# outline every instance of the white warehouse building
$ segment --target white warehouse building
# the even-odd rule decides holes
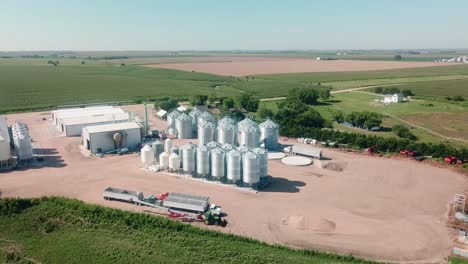
[[[134,148],[141,143],[141,127],[135,122],[127,122],[123,123],[117,123],[102,125],[84,127],[82,133],[83,146],[93,154],[98,153],[103,153],[120,148]]]
[[[78,117],[73,117],[65,118],[61,119],[62,126],[60,128],[65,136],[81,136],[84,127],[89,126],[103,125],[107,124],[128,122],[132,121],[132,116],[128,113],[117,113],[119,114],[98,115]]]
[[[121,114],[126,113],[120,108],[115,108],[111,106],[104,106],[100,107],[79,108],[75,109],[57,110],[52,112],[52,117],[56,126],[59,131],[66,131],[64,120],[71,118],[80,118],[94,116],[110,115]]]

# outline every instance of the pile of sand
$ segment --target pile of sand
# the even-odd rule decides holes
[[[346,168],[347,164],[346,162],[331,162],[324,164],[321,166],[325,169],[331,170],[333,171],[337,171],[341,172],[342,171]]]
[[[301,216],[288,216],[282,220],[282,225],[287,226],[294,229],[304,231],[309,231],[329,233],[334,232],[336,228],[336,223],[328,219],[324,218],[315,218],[317,219]]]

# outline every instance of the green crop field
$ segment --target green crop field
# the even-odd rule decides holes
[[[165,96],[187,98],[195,94],[210,94],[214,93],[219,96],[233,96],[245,92],[250,92],[262,98],[284,96],[290,89],[298,87],[316,87],[316,83],[330,84],[336,89],[370,85],[409,82],[418,82],[432,80],[460,80],[468,77],[468,65],[462,65],[382,71],[284,74],[255,76],[248,78],[240,78],[219,76],[201,73],[187,72],[166,69],[150,68],[134,65],[128,65],[122,66],[118,63],[102,61],[75,59],[59,59],[60,63],[57,68],[47,63],[48,58],[42,59],[0,59],[0,87],[2,94],[0,98],[0,112],[23,111],[49,108],[60,105],[72,104],[135,100],[141,98],[151,98]],[[85,64],[80,63],[85,60]]]
[[[89,205],[78,201],[64,198],[41,198],[39,199],[28,199],[0,200],[0,263],[7,263],[202,263],[325,263],[329,264],[364,263],[377,263],[348,256],[342,256],[307,250],[298,250],[276,245],[270,245],[251,239],[195,227],[158,216],[140,213],[135,213],[93,205]]]

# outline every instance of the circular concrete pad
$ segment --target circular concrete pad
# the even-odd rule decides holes
[[[290,156],[282,159],[281,162],[287,165],[292,166],[306,166],[311,164],[312,162],[312,160],[308,158],[297,156]]]
[[[285,154],[281,152],[268,152],[268,159],[271,160],[276,160],[281,159],[285,157]]]

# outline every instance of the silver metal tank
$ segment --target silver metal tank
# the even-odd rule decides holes
[[[260,171],[260,160],[257,154],[256,154],[252,152],[248,152],[244,154],[243,155],[242,161],[243,173],[243,181],[245,185],[251,186],[254,184],[258,183],[260,179],[259,175]]]
[[[180,169],[181,161],[181,160],[178,154],[172,153],[169,157],[169,169],[172,171],[176,171]]]
[[[188,143],[181,147],[182,153],[182,166],[183,170],[185,173],[194,174],[196,171],[196,149],[197,149],[196,145],[195,145],[191,143]]]
[[[164,151],[170,154],[172,149],[173,143],[172,145],[172,140],[170,139],[166,139],[164,145]]]
[[[223,123],[219,122],[218,125],[217,136],[218,134],[218,142],[222,144],[226,144],[227,143],[233,145],[237,144],[236,140],[237,132],[237,126],[231,123]]]
[[[259,175],[260,177],[264,177],[268,176],[268,152],[266,149],[262,148],[256,148],[251,151],[254,153],[258,156],[260,161],[259,168]]]
[[[211,150],[207,147],[203,145],[198,147],[196,153],[197,175],[202,177],[206,177],[210,175],[210,152]]]
[[[260,124],[259,123],[260,135],[260,142],[264,147],[264,148],[269,150],[273,150],[278,148],[279,128],[278,124],[269,119],[264,122]]]
[[[170,128],[175,128],[175,121],[177,117],[181,115],[180,111],[174,110],[173,111],[167,114],[167,127]]]
[[[221,180],[225,175],[225,153],[223,149],[219,148],[216,148],[211,150],[211,176],[216,179]]]
[[[175,127],[177,131],[177,137],[180,139],[189,139],[193,138],[192,119],[188,114],[183,113],[176,118],[175,123]]]
[[[204,112],[198,116],[197,124],[199,124],[205,121],[208,122],[215,122],[216,120],[216,118],[210,113],[206,111]]]
[[[218,125],[228,125],[226,124],[236,125],[236,121],[231,118],[232,117],[226,116],[224,117],[218,121]]]
[[[164,142],[160,140],[156,140],[156,141],[152,143],[152,147],[154,152],[155,159],[158,163],[159,161],[159,157],[162,152],[164,152],[165,144]]]
[[[217,142],[213,141],[210,142],[209,141],[206,145],[206,147],[207,147],[211,150],[222,146]]]
[[[13,140],[17,157],[20,160],[29,160],[33,158],[33,154],[32,139],[31,139],[27,125],[17,122],[12,127],[12,132]]]
[[[202,113],[202,111],[197,108],[193,108],[190,112],[189,115],[192,119],[192,128],[194,133],[197,133],[198,125],[198,118]]]
[[[215,123],[207,121],[202,121],[202,122],[198,124],[198,144],[200,145],[204,145],[210,142],[215,140],[215,135],[216,127]]]
[[[248,147],[244,146],[240,146],[236,149],[239,151],[243,154],[249,151],[250,149]]]
[[[241,128],[253,126],[258,127],[257,123],[251,119],[249,118],[245,118],[237,124],[238,129],[242,129]]]
[[[241,180],[242,176],[242,154],[240,151],[236,150],[230,150],[226,155],[226,175],[229,182],[234,183],[235,183]]]
[[[224,143],[221,147],[225,152],[229,152],[231,150],[235,149],[233,145],[226,143],[225,145]]]
[[[238,140],[239,146],[245,146],[249,148],[255,148],[259,146],[259,132],[258,127],[251,125],[245,125],[247,126],[239,127],[238,130]]]

